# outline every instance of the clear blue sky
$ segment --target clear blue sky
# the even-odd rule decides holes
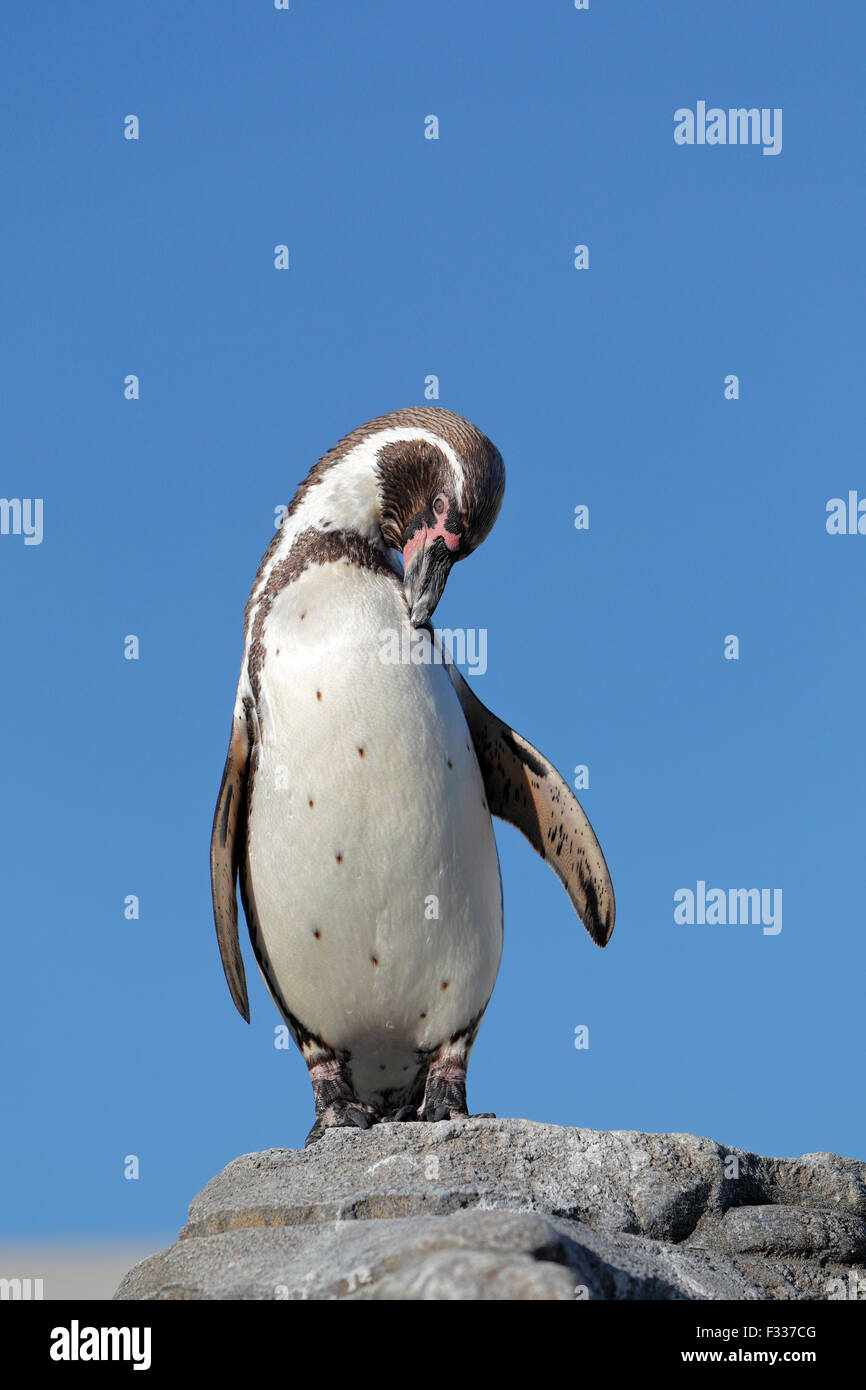
[[[222,977],[210,913],[207,852],[240,660],[242,608],[279,505],[336,438],[376,414],[422,400],[426,375],[440,376],[440,404],[467,414],[498,443],[508,467],[505,504],[491,539],[453,574],[436,622],[488,630],[488,670],[474,690],[568,773],[586,762],[591,786],[582,796],[614,875],[619,921],[607,951],[592,946],[554,876],[512,829],[498,829],[506,907],[504,966],[469,1069],[471,1107],[564,1124],[696,1133],[775,1155],[827,1149],[863,1157],[865,536],[828,536],[826,501],[865,487],[863,8],[852,3],[603,3],[368,3],[150,3],[8,6],[4,29],[2,495],[45,499],[42,545],[0,535],[4,606],[4,886],[2,1230],[10,1234],[143,1233],[177,1227],[194,1192],[237,1153],[304,1142],[313,1101],[301,1056],[273,1049],[276,1015],[247,951],[253,1024],[238,1019]],[[783,151],[674,144],[674,110],[707,105],[783,108]],[[673,893],[696,884],[783,889],[783,930],[675,924]],[[140,661],[123,660],[123,638],[140,636]],[[590,270],[572,268],[575,244],[590,246]],[[291,270],[273,269],[276,244],[289,244]],[[126,374],[140,376],[141,400],[124,400]],[[125,895],[140,895],[140,921],[124,919]],[[140,1180],[123,1180],[125,1155],[139,1156]],[[740,636],[740,661],[722,659],[729,633]],[[140,117],[140,140],[122,138],[127,114]],[[739,375],[740,400],[724,400],[727,374]],[[579,503],[590,506],[590,530],[572,526]],[[439,141],[423,138],[427,115],[440,117]],[[590,1049],[574,1049],[579,1024],[590,1027]]]

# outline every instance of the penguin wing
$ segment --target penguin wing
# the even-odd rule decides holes
[[[238,938],[238,916],[236,890],[239,863],[245,855],[246,827],[246,806],[250,743],[246,718],[235,715],[222,781],[214,815],[210,853],[211,880],[214,916],[221,959],[232,998],[243,1018],[249,1023],[250,1015],[244,965]]]
[[[490,812],[518,828],[561,880],[583,925],[598,946],[606,946],[615,923],[615,901],[612,883],[603,853],[590,823],[579,802],[553,765],[535,748],[487,709],[476,697],[453,663],[447,665],[468,725],[485,786]]]

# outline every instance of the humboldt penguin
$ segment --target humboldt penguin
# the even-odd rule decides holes
[[[449,659],[430,623],[452,567],[485,540],[497,517],[504,493],[504,464],[496,446],[468,420],[440,407],[412,407],[386,414],[355,429],[320,459],[301,483],[260,565],[245,611],[244,648],[229,747],[213,824],[210,873],[219,950],[232,998],[248,1022],[249,1005],[237,923],[237,879],[253,949],[263,979],[310,1071],[316,1116],[306,1144],[318,1141],[329,1128],[406,1120],[437,1121],[467,1116],[466,1073],[469,1055],[496,980],[503,941],[501,881],[491,816],[513,823],[558,875],[590,937],[604,947],[614,927],[614,893],[604,857],[586,815],[563,778],[542,754],[482,705]]]

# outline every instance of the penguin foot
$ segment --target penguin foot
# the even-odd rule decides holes
[[[330,1128],[355,1128],[366,1130],[377,1122],[378,1117],[373,1107],[361,1102],[349,1103],[338,1101],[321,1110],[305,1142],[305,1148],[319,1141]]]
[[[348,1067],[348,1059],[330,1051],[317,1054],[309,1069],[314,1095],[316,1116],[314,1125],[305,1142],[305,1148],[319,1141],[328,1129],[349,1127],[367,1129],[377,1122],[379,1115],[374,1106],[356,1099]]]
[[[466,1099],[466,1070],[460,1059],[446,1055],[435,1060],[431,1065],[427,1074],[423,1104],[418,1115],[419,1120],[436,1123],[445,1120],[469,1117]]]
[[[453,1109],[447,1105],[440,1105],[435,1107],[431,1115],[425,1118],[434,1123],[460,1118],[468,1118],[467,1113],[465,1109]]]
[[[418,1115],[419,1120],[436,1123],[446,1120],[455,1120],[483,1118],[496,1118],[491,1112],[480,1112],[474,1115],[469,1113],[466,1095],[466,1078],[469,1055],[484,1011],[483,1008],[464,1028],[451,1036],[450,1040],[436,1048],[428,1065],[424,1085],[423,1098]]]
[[[437,1123],[445,1121],[475,1118],[470,1116],[466,1109],[459,1106],[452,1106],[444,1103],[435,1106],[418,1116],[420,1120],[430,1123]]]

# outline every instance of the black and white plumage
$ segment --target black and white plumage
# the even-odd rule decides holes
[[[466,1114],[465,1079],[469,1053],[496,979],[502,948],[501,884],[491,814],[515,824],[558,874],[590,936],[604,946],[614,926],[614,896],[603,854],[578,801],[548,760],[482,705],[452,665],[383,660],[384,637],[435,641],[428,625],[452,566],[483,541],[497,517],[504,489],[503,461],[492,443],[467,420],[441,408],[418,407],[392,412],[353,431],[317,463],[300,487],[259,569],[245,613],[245,644],[230,745],[213,825],[211,867],[217,936],[229,988],[240,1013],[249,1020],[245,973],[238,940],[236,890],[238,877],[253,949],[265,982],[309,1067],[317,1109],[310,1143],[329,1127],[397,1118],[438,1119]]]

